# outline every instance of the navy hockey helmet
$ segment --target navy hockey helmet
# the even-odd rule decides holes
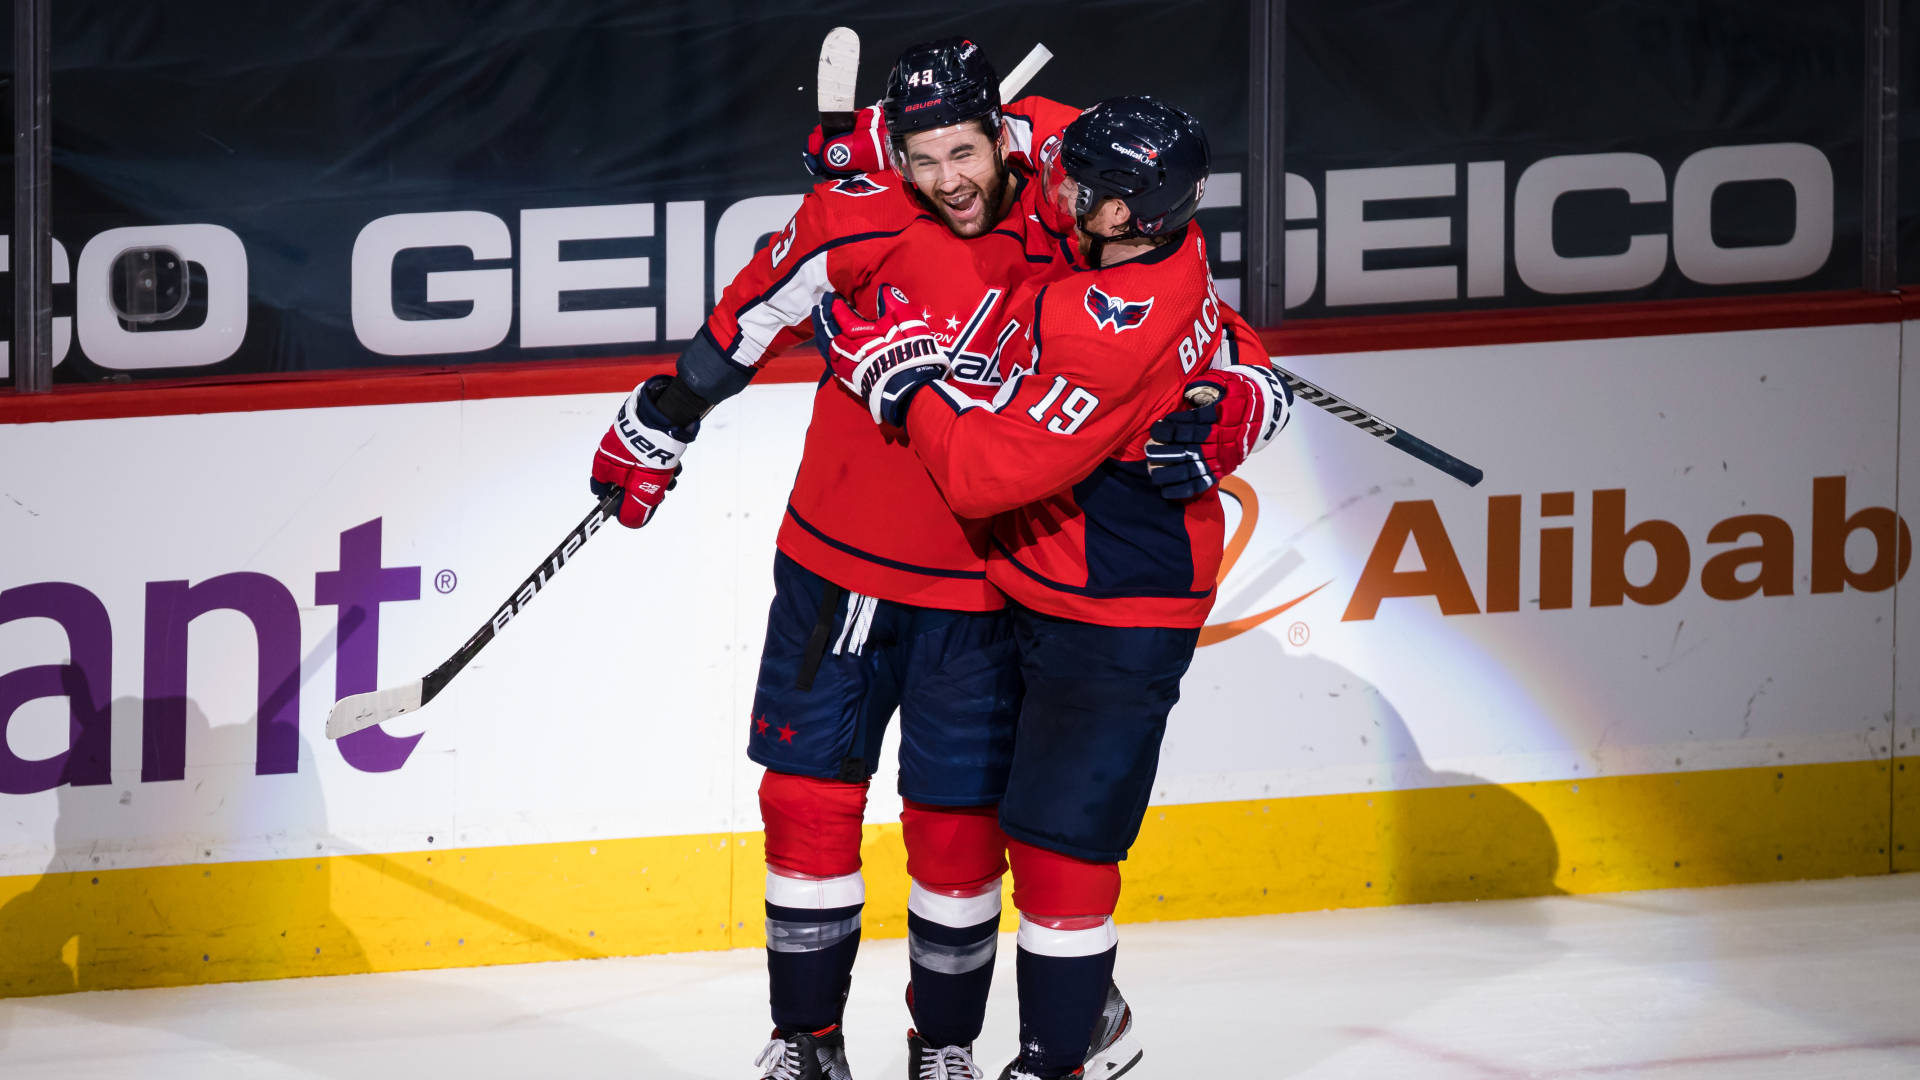
[[[1106,99],[1087,109],[1066,128],[1054,165],[1077,184],[1075,217],[1086,217],[1103,197],[1120,198],[1134,216],[1126,235],[1157,236],[1173,233],[1190,221],[1199,207],[1210,166],[1210,151],[1204,131],[1191,114],[1146,95]]]
[[[986,119],[988,135],[997,139],[1000,130],[1001,110],[998,75],[975,42],[956,37],[915,45],[904,51],[889,73],[882,108],[893,152],[904,156],[906,134],[959,124],[973,119]]]

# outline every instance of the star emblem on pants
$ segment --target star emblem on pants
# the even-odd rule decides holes
[[[770,726],[769,722],[764,716],[759,717],[754,717],[755,729],[757,734],[765,734]]]
[[[789,725],[783,723],[782,727],[778,729],[781,742],[786,743],[792,743],[795,730]]]

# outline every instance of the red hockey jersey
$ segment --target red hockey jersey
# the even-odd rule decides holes
[[[1266,362],[1257,335],[1216,297],[1200,229],[1190,224],[1181,238],[1121,264],[1031,283],[1013,300],[1011,317],[1019,323],[1003,353],[1014,369],[993,402],[985,405],[946,383],[934,383],[915,397],[906,420],[911,445],[954,510],[969,517],[996,514],[988,579],[1019,603],[1043,613],[1110,626],[1198,627],[1210,612],[1223,542],[1223,516],[1216,490],[1183,503],[1166,501],[1147,476],[1144,452],[1151,423],[1183,405],[1183,386],[1202,369],[1217,363]]]
[[[1007,344],[1005,303],[1017,285],[1067,258],[1062,238],[1045,230],[1035,212],[1039,186],[1027,172],[1014,169],[1015,205],[991,233],[967,240],[956,236],[892,173],[857,176],[816,186],[787,227],[760,250],[723,293],[703,331],[730,365],[757,367],[772,351],[783,330],[809,320],[813,307],[831,290],[864,312],[875,310],[874,291],[884,283],[904,289],[955,363],[952,384],[957,392],[990,399],[1002,382],[1001,352]],[[988,522],[956,518],[896,429],[875,427],[866,406],[829,378],[817,390],[804,452],[777,541],[779,549],[809,569],[846,589],[894,601],[959,610],[991,610],[1005,601],[987,581]],[[1043,99],[1024,99],[1015,137],[1029,141],[1063,129],[1078,111]]]

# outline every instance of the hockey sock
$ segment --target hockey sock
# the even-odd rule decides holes
[[[972,888],[967,896],[932,890],[916,880],[911,883],[908,907],[908,943],[910,958],[911,1008],[915,1029],[933,1047],[973,1044],[983,1026],[997,946],[998,925],[1001,910],[1000,879]]]
[[[858,873],[829,878],[803,878],[768,871],[765,910],[771,1012],[774,1025],[783,1033],[810,1033],[841,1022],[860,936],[860,916],[864,900],[863,881]]]
[[[1017,966],[1020,1024],[1020,1065],[1040,1078],[1066,1077],[1085,1062],[1093,1028],[1102,1012],[1116,959],[1117,935],[1111,918],[1048,919],[1041,923],[1022,915],[1019,924]]]

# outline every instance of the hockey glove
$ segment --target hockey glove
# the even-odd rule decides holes
[[[837,179],[861,173],[886,171],[889,167],[885,150],[887,131],[880,109],[876,105],[855,112],[855,125],[852,130],[829,137],[818,124],[809,135],[803,159],[810,174],[821,179]]]
[[[877,291],[877,317],[868,320],[836,294],[828,293],[814,309],[815,342],[835,376],[867,404],[876,423],[903,426],[911,395],[927,383],[946,376],[952,365],[923,320],[910,313],[908,297],[894,286],[882,284]]]
[[[1146,454],[1150,476],[1166,499],[1180,500],[1199,495],[1233,472],[1253,453],[1270,443],[1289,420],[1293,394],[1270,366],[1233,364],[1204,372],[1187,385],[1185,398],[1194,408],[1170,414],[1152,424]]]
[[[685,427],[672,427],[653,402],[673,376],[657,375],[643,382],[624,400],[609,431],[604,435],[592,461],[590,486],[597,497],[603,497],[615,486],[625,493],[617,508],[618,521],[625,526],[638,529],[649,522],[676,481],[682,454],[698,432],[699,420]]]

